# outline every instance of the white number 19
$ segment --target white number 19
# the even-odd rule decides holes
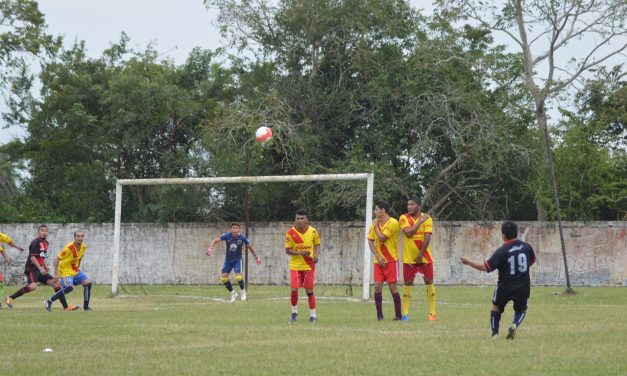
[[[517,258],[518,264],[518,270],[522,273],[526,272],[528,267],[527,262],[526,254],[522,253],[520,253]],[[513,255],[508,258],[508,262],[510,263],[510,274],[512,275],[516,274],[516,259],[514,255]]]

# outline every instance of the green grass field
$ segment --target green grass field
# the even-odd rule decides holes
[[[0,350],[2,375],[58,375],[97,374],[167,375],[184,374],[276,375],[300,374],[333,375],[495,375],[627,375],[627,288],[578,288],[576,296],[563,296],[560,287],[533,287],[527,318],[512,342],[504,338],[513,311],[508,307],[501,323],[502,338],[493,341],[489,335],[489,307],[492,288],[438,286],[438,322],[427,322],[426,299],[422,285],[415,288],[410,322],[403,323],[391,321],[393,308],[389,293],[384,293],[386,322],[376,322],[374,304],[343,297],[346,287],[319,287],[318,313],[320,322],[312,325],[307,322],[308,310],[304,296],[299,300],[301,323],[289,325],[289,288],[281,286],[251,286],[247,302],[225,303],[226,291],[222,286],[163,287],[149,286],[142,289],[136,288],[116,298],[107,298],[108,286],[96,286],[92,300],[93,312],[62,312],[57,302],[52,313],[45,312],[41,301],[53,290],[42,288],[15,301],[13,310],[8,310],[4,302],[0,317],[2,332]],[[82,301],[82,287],[69,296],[70,304]],[[5,294],[14,292],[16,286],[5,287]],[[53,348],[53,353],[43,353],[43,348]]]

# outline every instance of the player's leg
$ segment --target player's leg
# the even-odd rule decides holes
[[[247,299],[247,295],[245,289],[244,279],[241,272],[242,268],[242,260],[239,260],[234,267],[235,279],[237,282],[240,288],[241,292],[241,300],[244,301]]]
[[[507,303],[506,297],[505,297],[503,292],[499,290],[498,285],[494,291],[492,300],[492,304],[490,316],[490,322],[493,339],[498,335],[499,331],[499,327],[501,316]]]
[[[234,302],[237,298],[237,294],[234,290],[230,280],[229,275],[234,265],[230,260],[225,260],[223,267],[221,271],[221,276],[220,280],[223,284],[230,294],[230,302]]]
[[[6,298],[7,307],[12,308],[13,300],[25,294],[35,290],[37,287],[37,280],[39,277],[39,272],[37,271],[35,272],[25,272],[27,279],[27,285],[23,287],[11,295]]]
[[[45,275],[47,276],[42,276],[42,280],[48,285],[52,287],[55,291],[52,297],[45,301],[44,304],[45,309],[49,312],[51,312],[52,303],[57,300],[65,299],[65,295],[71,292],[74,288],[73,283],[73,278],[69,277],[61,279],[61,283],[54,280],[51,275]],[[51,278],[45,278],[49,276]],[[67,306],[67,302],[66,304],[65,309]]]
[[[310,311],[310,317],[309,321],[313,323],[317,322],[316,303],[316,297],[314,293],[315,277],[315,268],[310,269],[312,270],[304,272],[303,287],[305,287],[308,299],[308,303]]]
[[[398,292],[397,284],[398,274],[398,262],[394,262],[386,264],[385,276],[386,282],[387,282],[393,299],[395,311],[395,320],[402,320],[401,307],[401,298]]]
[[[525,288],[527,289],[523,289],[516,294],[513,299],[514,303],[514,316],[513,321],[508,330],[507,339],[514,339],[517,330],[520,326],[526,316],[527,307],[527,303],[529,296],[529,288]]]
[[[301,272],[296,270],[290,270],[290,284],[291,292],[290,296],[291,310],[291,318],[290,322],[294,322],[297,320],[298,310],[298,288],[302,286],[303,284],[301,280]]]
[[[416,265],[403,263],[403,269],[404,285],[402,303],[401,312],[403,321],[409,321],[409,308],[411,303],[411,299],[414,282],[415,277],[418,271]]]
[[[434,278],[433,263],[428,263],[421,266],[421,268],[426,289],[427,297],[429,308],[429,320],[434,322],[437,318],[436,313],[436,299],[434,282]]]
[[[384,318],[382,310],[382,295],[383,283],[385,279],[383,272],[383,268],[378,263],[374,263],[374,298],[377,316],[378,321],[382,321]]]
[[[81,271],[79,271],[73,278],[74,285],[82,285],[84,290],[83,289],[84,295],[84,300],[83,311],[91,311],[91,308],[89,306],[91,295],[91,289],[92,285],[89,280],[86,274]]]

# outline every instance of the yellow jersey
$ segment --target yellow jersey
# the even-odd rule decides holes
[[[433,221],[431,217],[430,217],[420,225],[415,233],[410,237],[404,234],[404,248],[403,263],[410,264],[416,264],[415,260],[418,255],[420,250],[422,247],[426,234],[432,234]],[[401,229],[412,227],[423,213],[419,213],[418,219],[413,218],[410,214],[403,214],[399,220]],[[430,246],[430,243],[426,249],[421,261],[421,263],[433,263],[433,259]]]
[[[5,234],[0,232],[0,243],[4,243],[9,244],[13,241],[12,240],[9,236]],[[1,253],[4,249],[0,244],[0,251]]]
[[[81,247],[77,248],[74,242],[67,244],[57,256],[59,260],[59,278],[72,277],[76,275],[79,271],[80,261],[84,254],[86,249],[85,243],[81,243]]]
[[[286,234],[285,249],[297,251],[309,250],[309,256],[294,255],[290,255],[290,270],[307,271],[315,268],[315,264],[313,259],[314,255],[314,247],[320,244],[320,237],[316,229],[310,226],[306,230],[303,234],[294,227],[289,229]]]
[[[398,260],[398,234],[400,230],[398,221],[391,216],[386,223],[382,225],[378,223],[379,228],[381,233],[387,237],[386,242],[381,242],[376,235],[374,223],[371,224],[367,239],[374,241],[376,252],[388,262],[394,262]],[[376,257],[373,263],[378,264]]]

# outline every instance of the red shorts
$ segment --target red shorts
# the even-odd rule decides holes
[[[291,288],[300,288],[313,289],[314,287],[315,267],[310,270],[306,271],[294,270],[290,270],[290,280]]]
[[[0,282],[3,282],[4,281],[4,277],[1,271],[0,274]]]
[[[403,263],[403,277],[405,281],[414,279],[417,273],[423,274],[423,278],[433,280],[434,275],[433,268],[433,264],[431,263],[411,264]]]
[[[380,283],[386,282],[389,284],[397,283],[398,277],[398,260],[393,262],[388,262],[384,268],[377,263],[374,264],[374,283]]]

